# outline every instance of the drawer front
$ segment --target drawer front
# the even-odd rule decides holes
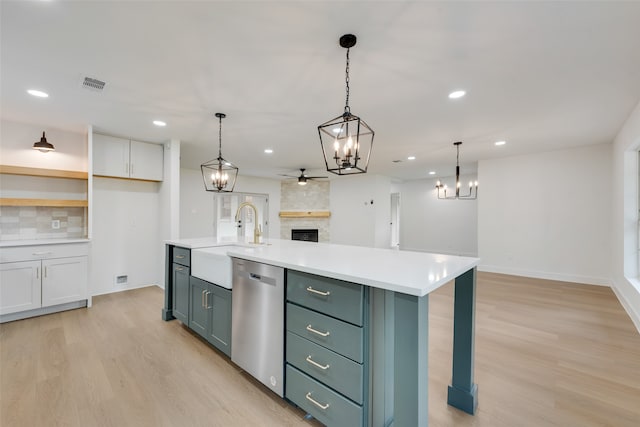
[[[69,243],[67,244],[50,244],[8,247],[4,247],[0,248],[0,262],[13,262],[54,258],[61,258],[87,256],[89,251],[89,243]]]
[[[361,407],[352,402],[296,369],[287,364],[286,369],[286,388],[285,397],[306,411],[325,425],[335,427],[355,427],[363,425],[363,411]]]
[[[338,354],[290,332],[287,332],[286,351],[286,362],[292,365],[359,404],[363,404],[363,366]]]
[[[363,337],[362,328],[353,325],[315,312],[287,302],[287,316],[286,320],[287,330],[329,349],[359,363],[363,362]]]
[[[173,252],[173,262],[176,263],[189,267],[190,267],[190,249],[188,249],[180,247],[174,247]]]
[[[287,299],[298,304],[360,326],[363,326],[363,295],[364,289],[361,285],[315,275],[291,270],[287,270]]]

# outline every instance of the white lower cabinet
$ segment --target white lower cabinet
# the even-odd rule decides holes
[[[87,280],[87,257],[70,257],[72,258],[50,259],[42,261],[42,307],[67,303],[80,300],[84,298],[86,284]]]
[[[29,247],[3,248],[0,266],[0,315],[4,315],[86,300],[87,296],[88,266],[86,245],[71,245],[51,245],[40,247]],[[37,315],[43,313],[34,312],[29,315]]]
[[[41,284],[40,273],[41,261],[26,261],[22,262],[4,263],[0,264],[0,314],[6,314],[39,308],[41,307]]]

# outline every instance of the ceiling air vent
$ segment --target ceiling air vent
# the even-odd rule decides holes
[[[103,90],[106,83],[102,81],[92,78],[88,77],[84,77],[83,84],[82,82],[82,87],[91,90],[95,91],[100,92]]]

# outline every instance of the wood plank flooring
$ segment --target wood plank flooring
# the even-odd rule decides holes
[[[176,321],[165,322],[160,319],[164,291],[152,287],[95,297],[92,309],[80,309],[0,325],[0,426],[311,426],[319,423],[303,419],[305,414],[284,402]],[[588,427],[592,426],[633,427],[640,425],[640,335],[609,288],[482,273],[478,277],[475,379],[479,386],[479,411],[474,417],[446,405],[446,390],[451,376],[452,283],[430,295],[429,408],[431,426],[517,427],[536,426]]]

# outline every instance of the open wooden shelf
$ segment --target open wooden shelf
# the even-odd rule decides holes
[[[329,218],[331,214],[330,211],[280,211],[279,216],[282,218]]]
[[[19,198],[0,198],[0,206],[32,206],[55,207],[88,207],[88,200],[75,200],[53,199],[41,199]]]
[[[81,171],[75,171],[51,169],[36,168],[8,165],[0,165],[0,173],[5,174],[21,175],[43,177],[88,180],[88,173]]]

